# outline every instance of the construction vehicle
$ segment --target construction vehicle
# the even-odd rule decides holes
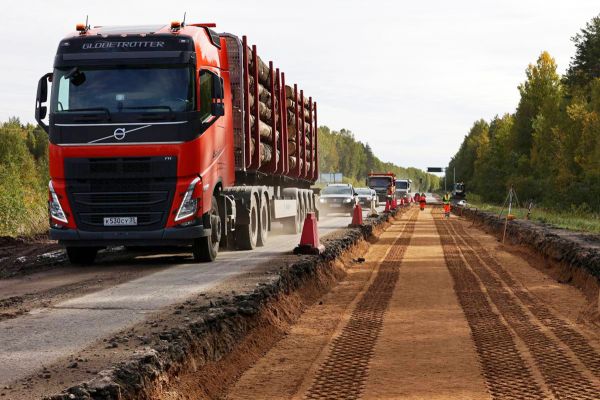
[[[316,194],[309,188],[319,175],[317,151],[317,103],[295,85],[287,87],[285,75],[270,62],[267,67],[258,56],[256,46],[249,47],[247,37],[214,32],[215,24],[188,24],[176,21],[166,25],[113,27],[92,27],[82,23],[59,43],[52,72],[43,76],[38,83],[35,117],[49,135],[49,193],[50,237],[65,245],[70,261],[79,264],[93,263],[98,249],[108,246],[191,246],[195,261],[213,261],[222,247],[248,250],[266,244],[273,221],[281,221],[290,233],[299,232],[307,212],[318,212]],[[52,83],[48,110],[48,83]]]
[[[458,201],[467,199],[466,198],[466,188],[464,183],[460,182],[461,183],[454,183],[453,185],[452,196],[453,200]]]
[[[396,196],[395,175],[390,172],[386,173],[370,173],[367,175],[366,184],[368,187],[375,190],[377,194],[379,202],[383,203],[394,200]]]
[[[410,179],[397,179],[395,180],[396,190],[396,197],[399,198],[407,198],[411,197],[412,187],[412,180]]]

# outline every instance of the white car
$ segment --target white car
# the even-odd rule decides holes
[[[358,199],[360,204],[363,208],[367,209],[376,208],[378,200],[376,191],[367,187],[355,188],[358,195]]]

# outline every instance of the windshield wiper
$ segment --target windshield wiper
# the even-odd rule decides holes
[[[174,119],[175,115],[171,107],[166,105],[158,105],[154,106],[130,106],[120,108],[122,109],[146,111],[139,116],[139,120],[163,120],[168,117]],[[165,110],[153,112],[144,110]]]
[[[122,107],[122,109],[142,110],[146,110],[159,109],[166,110],[171,113],[173,112],[172,108],[170,106],[164,105],[158,105],[156,106],[132,106]]]
[[[80,117],[88,117],[86,120],[92,119],[89,117],[96,116],[96,120],[97,118],[97,114],[100,113],[104,113],[105,115],[105,119],[110,120],[111,116],[110,112],[107,108],[101,107],[97,107],[93,108],[84,108],[72,109],[62,110],[58,112],[61,113],[80,113],[84,114]],[[87,113],[95,113],[93,114],[85,114]]]

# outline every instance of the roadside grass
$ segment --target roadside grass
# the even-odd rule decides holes
[[[533,207],[531,211],[531,220],[549,224],[561,228],[592,233],[600,233],[600,214],[595,213],[585,210],[573,208],[561,211]],[[467,196],[467,203],[469,206],[476,207],[481,210],[491,212],[498,214],[502,209],[502,205],[486,203],[481,200],[480,196],[470,193]],[[517,219],[525,219],[527,214],[527,209],[522,207],[520,208],[514,208],[511,212]],[[503,215],[506,215],[507,210],[505,207]]]

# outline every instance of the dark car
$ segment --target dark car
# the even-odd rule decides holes
[[[372,189],[366,187],[364,188],[356,188],[355,190],[358,195],[358,200],[362,207],[367,209],[376,208],[378,203],[378,199],[376,191]]]
[[[320,201],[319,210],[325,214],[332,213],[348,213],[352,214],[355,205],[358,204],[358,196],[351,184],[331,184],[321,190],[319,203]]]

